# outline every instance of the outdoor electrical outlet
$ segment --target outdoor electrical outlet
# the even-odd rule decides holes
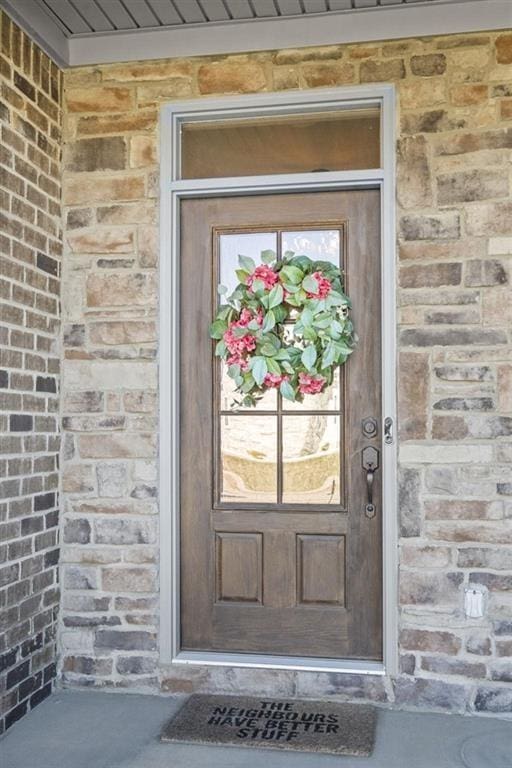
[[[484,588],[477,586],[471,586],[465,589],[464,606],[465,614],[467,618],[482,618],[484,614]]]

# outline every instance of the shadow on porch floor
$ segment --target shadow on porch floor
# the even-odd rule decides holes
[[[264,750],[161,744],[158,737],[163,724],[181,705],[183,698],[92,692],[61,691],[53,695],[12,728],[0,742],[0,763],[3,768],[206,768],[335,768],[464,768],[507,768],[510,764],[510,747],[512,743],[512,722],[489,718],[380,710],[375,753],[371,758],[346,758]]]

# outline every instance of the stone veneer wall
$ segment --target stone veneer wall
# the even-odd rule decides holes
[[[4,13],[0,12],[0,116],[1,128],[0,167],[0,428],[2,435],[0,443],[0,733],[50,694],[55,673],[55,635],[59,590],[57,569],[58,551],[58,466],[59,449],[58,420],[60,259],[62,246],[60,200],[61,74],[56,66]]]
[[[61,642],[63,680],[70,684],[189,691],[235,690],[265,694],[367,698],[407,706],[499,712],[512,711],[512,430],[511,263],[512,33],[488,33],[216,57],[118,64],[66,71],[64,196],[66,219],[64,274],[64,365],[63,562],[64,584]],[[183,98],[379,82],[395,82],[399,98],[398,129],[400,421],[400,633],[401,673],[394,681],[382,677],[208,668],[159,670],[158,662],[157,303],[158,110],[161,103]],[[489,593],[485,619],[466,620],[463,611],[463,589],[469,582],[484,585]]]

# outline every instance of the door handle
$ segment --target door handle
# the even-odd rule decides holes
[[[367,502],[365,506],[365,513],[366,517],[371,518],[375,517],[376,512],[376,508],[373,502],[373,496],[374,476],[375,472],[379,467],[379,451],[373,446],[366,446],[362,452],[362,466],[366,473],[367,497]]]

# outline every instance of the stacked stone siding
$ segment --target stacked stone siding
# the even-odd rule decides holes
[[[59,426],[58,421],[60,264],[62,243],[60,210],[61,74],[55,65],[6,15],[0,12],[1,45],[0,68],[1,89],[0,98],[1,141],[0,150],[0,421],[2,437],[0,444],[0,733],[50,694],[55,673],[55,638],[59,589],[57,569],[58,545]]]
[[[64,288],[64,494],[64,589],[62,641],[63,676],[67,682],[98,686],[157,686],[159,674],[163,690],[243,690],[248,692],[357,697],[440,709],[509,712],[512,708],[512,434],[511,267],[512,33],[489,33],[261,53],[248,55],[129,63],[82,68],[66,72],[64,194],[66,221]],[[159,106],[167,101],[228,94],[311,88],[376,82],[395,82],[398,96],[398,180],[400,487],[400,675],[394,680],[361,676],[220,669],[158,670],[157,578],[157,333],[155,323],[158,280],[157,225]],[[466,620],[463,610],[463,589],[472,583],[488,592],[485,618]],[[168,512],[167,500],[161,499],[161,512]]]

